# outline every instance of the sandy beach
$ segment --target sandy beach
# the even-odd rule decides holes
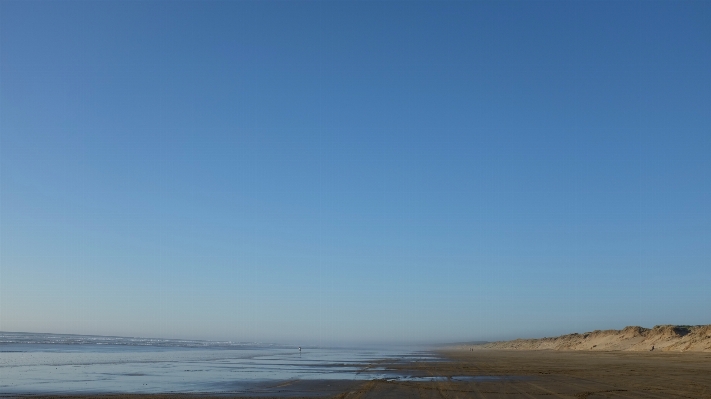
[[[374,381],[361,385],[355,392],[343,394],[343,398],[387,398],[404,397],[445,398],[617,398],[711,398],[711,353],[659,353],[524,351],[481,350],[477,351],[459,350],[442,353],[451,361],[403,365],[403,373],[452,377],[459,377],[460,381],[446,379],[441,381],[421,382]],[[473,376],[472,380],[466,382],[466,376]],[[479,378],[488,376],[492,379]]]
[[[261,387],[242,397],[327,397],[343,399],[368,398],[376,399],[395,398],[557,398],[584,399],[619,398],[693,398],[698,399],[711,398],[711,353],[629,352],[597,352],[565,351],[450,350],[440,352],[441,360],[419,361],[383,361],[367,365],[365,369],[387,369],[394,378],[365,381],[307,381],[293,380]],[[119,399],[153,399],[194,397],[197,395],[108,395],[101,397]],[[33,396],[33,398],[50,398],[47,396]]]

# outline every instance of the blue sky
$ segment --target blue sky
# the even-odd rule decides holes
[[[709,2],[140,2],[1,2],[0,14],[0,330],[172,337],[325,344],[367,342],[432,342],[529,337],[634,325],[710,323],[711,305],[711,7]]]

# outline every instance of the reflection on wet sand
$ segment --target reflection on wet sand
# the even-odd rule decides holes
[[[394,361],[380,361],[365,368],[362,373],[372,373],[373,379],[365,381],[328,382],[324,381],[294,381],[277,389],[261,389],[245,393],[241,396],[266,397],[329,397],[344,399],[427,398],[532,399],[567,398],[571,399],[634,398],[648,399],[679,398],[711,399],[711,353],[663,353],[527,351],[491,350],[470,352],[466,351],[443,352],[441,359],[431,358],[426,361],[405,358]],[[342,391],[334,393],[340,385]]]

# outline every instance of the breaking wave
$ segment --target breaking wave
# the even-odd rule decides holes
[[[5,344],[47,344],[70,345],[103,345],[136,346],[204,348],[252,348],[279,347],[280,345],[246,342],[216,341],[174,339],[129,337],[84,335],[40,333],[11,332],[0,332],[0,345]]]

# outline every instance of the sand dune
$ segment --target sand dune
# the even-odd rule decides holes
[[[655,351],[676,351],[711,352],[711,325],[689,326],[660,325],[651,329],[635,326],[630,326],[620,330],[598,330],[582,334],[576,333],[556,337],[536,339],[519,339],[511,341],[503,341],[474,346],[474,348],[485,349],[508,349],[531,350],[550,349],[559,350],[626,351],[650,351],[653,346]]]

